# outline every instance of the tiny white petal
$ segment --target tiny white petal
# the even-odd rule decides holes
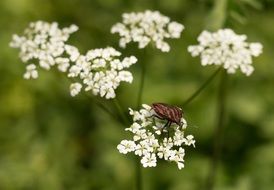
[[[26,66],[26,72],[25,72],[23,77],[26,79],[32,79],[30,78],[34,79],[37,79],[38,77],[38,71],[36,69],[36,65],[34,64],[30,64]]]
[[[75,96],[81,91],[82,85],[79,83],[72,83],[70,86],[70,90],[71,96]]]

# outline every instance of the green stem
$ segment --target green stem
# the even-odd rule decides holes
[[[226,94],[227,88],[227,74],[225,70],[223,70],[220,81],[220,83],[217,101],[217,118],[215,130],[214,142],[213,147],[213,151],[210,168],[209,169],[209,173],[207,177],[206,185],[205,189],[210,190],[214,189],[214,184],[216,180],[217,169],[219,161],[220,161],[223,141],[225,125],[225,109],[226,105],[225,105],[227,93]],[[225,24],[227,16],[227,8],[228,0],[215,0],[214,2],[214,6],[213,10],[211,14],[211,18],[213,18],[214,22],[212,22],[212,26],[210,28],[214,30],[216,30],[222,28]]]
[[[143,94],[145,79],[146,70],[146,66],[145,63],[141,63],[140,66],[141,64],[141,76],[139,89],[137,99],[137,108],[139,109],[142,103]]]
[[[123,124],[124,124],[120,119],[118,115],[114,113],[106,106],[99,100],[98,100],[96,96],[91,94],[92,93],[83,93],[86,97],[91,98],[99,108],[100,108],[115,120],[120,123]],[[68,78],[71,83],[78,82],[72,78]],[[61,76],[64,77],[64,75]]]
[[[90,94],[91,93],[84,93],[87,97],[92,99],[99,108],[100,108],[115,120],[120,123],[123,124],[124,124],[121,120],[118,115],[114,113],[106,106],[99,100],[95,96]]]
[[[210,82],[214,79],[221,70],[222,68],[220,67],[200,86],[200,88],[195,91],[182,105],[182,107],[186,106],[187,105],[191,102],[202,92],[204,88],[208,86]]]
[[[139,159],[137,156],[136,161],[136,190],[141,190],[143,189],[142,182],[142,167]]]
[[[117,116],[113,113],[102,103],[96,100],[95,101],[96,105],[99,107],[108,114],[114,118],[114,119],[118,121],[120,119],[117,119]]]
[[[206,188],[207,190],[211,190],[213,189],[216,176],[217,168],[221,155],[223,141],[224,137],[225,121],[225,110],[227,91],[227,74],[225,70],[223,70],[221,77],[218,95],[217,100],[217,118],[215,132],[214,140],[213,153],[211,161],[211,165],[209,171],[209,175],[208,173]]]
[[[227,15],[227,10],[226,12],[228,1],[229,0],[214,0],[214,6],[208,18],[207,25],[207,27],[206,28],[213,31],[217,30],[223,27],[226,21]]]
[[[116,114],[112,111],[106,106],[101,101],[97,100],[97,98],[93,96],[92,98],[97,106],[100,108],[106,113],[110,116],[116,121],[122,124],[126,124],[123,122],[124,121],[120,119],[119,115]],[[91,97],[89,96],[88,96],[85,92],[86,96]]]
[[[142,102],[144,86],[145,81],[146,67],[145,62],[141,63],[141,76],[139,89],[137,99],[137,108],[140,109]],[[143,189],[142,176],[142,167],[139,158],[136,158],[136,190],[141,190]],[[143,59],[145,59],[146,53],[144,49],[144,54]]]
[[[117,111],[118,111],[121,118],[123,122],[123,124],[127,125],[128,123],[129,125],[129,120],[128,119],[123,111],[122,107],[120,103],[116,97],[114,100],[113,98],[113,102],[115,106]]]

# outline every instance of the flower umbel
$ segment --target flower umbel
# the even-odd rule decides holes
[[[70,67],[69,70],[68,76],[73,78],[77,77],[81,79],[82,82],[85,87],[85,91],[91,90],[94,95],[99,95],[108,99],[116,97],[115,90],[123,80],[125,82],[131,83],[133,79],[131,72],[124,70],[137,62],[137,58],[133,56],[129,57],[125,57],[122,61],[118,58],[122,54],[110,46],[106,48],[89,50],[86,55],[81,55],[77,53],[76,48],[74,53],[70,53],[70,58],[75,57],[75,64]],[[71,95],[75,96],[79,93],[82,86],[80,83],[72,83],[71,86]]]
[[[176,162],[179,169],[181,169],[184,167],[184,163],[185,149],[181,146],[186,146],[195,145],[195,141],[193,136],[189,135],[185,136],[184,131],[187,126],[186,120],[183,118],[181,118],[181,122],[183,123],[182,128],[174,124],[167,129],[163,129],[165,123],[161,120],[153,116],[155,113],[149,105],[143,104],[141,109],[137,111],[130,109],[130,114],[133,118],[133,123],[130,127],[125,129],[133,134],[133,140],[122,140],[117,147],[120,153],[126,154],[132,152],[141,157],[141,164],[145,167],[155,167],[157,164],[157,158],[172,162]]]
[[[212,33],[207,31],[203,31],[198,37],[199,45],[193,45],[188,47],[188,51],[190,52],[192,56],[196,56],[201,55],[201,62],[202,66],[215,64],[216,65],[222,65],[226,69],[228,73],[235,73],[238,68],[245,74],[248,76],[251,75],[255,68],[252,65],[252,56],[257,57],[262,53],[262,44],[258,43],[250,43],[246,42],[247,36],[245,35],[237,35],[233,30],[229,29],[221,29],[216,32]]]
[[[42,21],[36,21],[38,22],[33,22],[29,24],[28,28],[26,28],[22,36],[14,35],[10,44],[11,47],[20,49],[20,59],[24,62],[32,61],[37,60],[40,67],[48,70],[54,65],[58,65],[58,69],[64,73],[68,67],[68,62],[59,58],[64,52],[65,43],[68,39],[71,33],[73,33],[78,30],[78,26],[72,25],[70,27],[61,29],[59,28],[57,22],[49,23]],[[27,73],[25,73],[24,78],[28,79],[33,78],[37,78],[38,74],[36,68],[37,65],[32,64],[27,66]],[[32,74],[30,73],[30,69],[32,69]]]
[[[117,33],[121,36],[119,43],[121,47],[125,48],[128,43],[132,41],[134,42],[138,42],[138,48],[145,48],[150,42],[163,52],[167,52],[171,49],[167,42],[164,41],[165,38],[180,38],[181,32],[183,31],[184,27],[182,24],[172,21],[168,17],[163,15],[157,11],[146,10],[145,12],[139,12],[125,13],[122,15],[123,19],[122,23],[116,23],[111,29],[111,33]]]
[[[20,49],[20,57],[23,62],[33,61],[39,64],[32,63],[26,66],[26,71],[24,75],[24,79],[38,78],[37,64],[48,71],[53,65],[57,65],[58,70],[62,72],[68,72],[68,77],[73,78],[78,77],[83,81],[79,82],[75,82],[70,85],[70,90],[71,96],[75,96],[80,92],[83,86],[86,91],[91,90],[94,95],[99,95],[108,99],[116,97],[115,90],[122,81],[131,83],[133,79],[131,72],[124,70],[137,62],[137,60],[135,56],[126,57],[122,60],[117,58],[122,54],[111,47],[89,50],[86,55],[80,54],[78,48],[65,43],[69,39],[70,34],[78,30],[78,26],[72,25],[68,28],[59,29],[57,23],[49,23],[41,21],[30,23],[29,27],[25,30],[23,36],[13,35],[13,38],[10,44],[11,47]]]

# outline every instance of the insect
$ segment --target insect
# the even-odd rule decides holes
[[[154,110],[156,114],[154,116],[162,120],[167,120],[167,122],[162,129],[167,128],[173,123],[175,123],[181,127],[182,127],[182,124],[181,120],[183,113],[182,109],[176,106],[169,105],[164,103],[153,103],[152,105],[152,109]]]

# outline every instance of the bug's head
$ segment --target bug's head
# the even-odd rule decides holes
[[[181,109],[183,108],[177,107],[180,111],[183,117],[184,113],[183,110]]]
[[[181,109],[183,108],[177,107],[180,111],[181,112],[180,115],[180,120],[177,124],[179,125],[182,130],[184,123],[184,122],[182,118],[183,118],[184,114],[183,110]]]

